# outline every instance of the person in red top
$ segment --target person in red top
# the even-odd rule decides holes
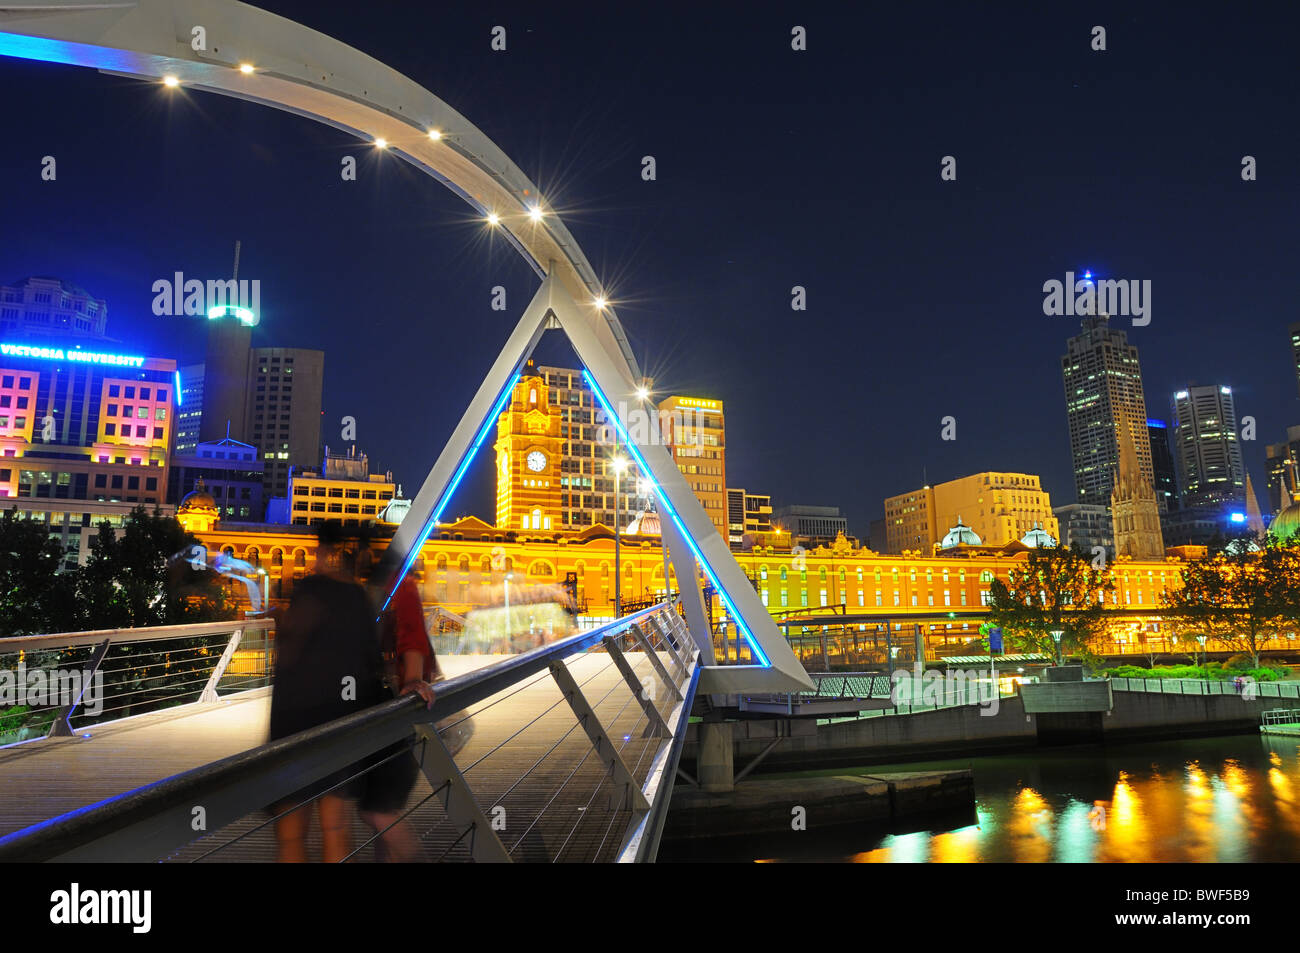
[[[431,707],[435,698],[432,682],[437,678],[438,666],[424,624],[423,608],[415,583],[408,575],[401,581],[379,620],[380,650],[384,661],[386,681],[394,696],[416,693]],[[364,791],[358,805],[362,819],[381,835],[376,843],[379,860],[408,863],[419,858],[419,845],[414,833],[403,818],[403,811],[420,769],[407,741],[402,741],[378,753],[375,766],[366,774]],[[385,552],[369,576],[369,586],[378,612],[400,567],[396,553],[390,549]],[[366,557],[371,551],[366,547],[358,561],[358,575],[367,576]]]

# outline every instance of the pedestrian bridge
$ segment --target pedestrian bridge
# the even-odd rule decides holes
[[[674,603],[664,603],[516,656],[455,656],[439,658],[447,674],[431,711],[415,696],[407,696],[275,742],[266,744],[273,651],[270,620],[40,636],[1,642],[0,671],[23,672],[27,685],[74,684],[69,673],[97,673],[83,696],[35,698],[25,711],[0,708],[0,731],[33,735],[0,748],[0,861],[138,861],[203,862],[274,860],[273,818],[265,807],[345,767],[365,774],[365,760],[401,741],[418,759],[422,772],[402,814],[418,836],[423,860],[637,862],[654,860],[700,674],[700,657]],[[355,821],[353,861],[374,860],[376,834]],[[318,832],[313,829],[308,850],[319,856]]]

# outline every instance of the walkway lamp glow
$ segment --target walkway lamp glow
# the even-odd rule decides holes
[[[602,296],[597,296],[593,303],[598,310],[604,310],[607,304],[607,300]]]
[[[644,401],[648,399],[650,391],[644,385],[637,388],[636,395],[639,400]]]
[[[504,592],[505,626],[507,637],[513,635],[513,631],[511,627],[510,619],[509,584],[513,577],[513,573],[507,573],[504,580]]]
[[[1060,629],[1052,629],[1050,633],[1054,641],[1056,646],[1057,664],[1058,666],[1062,664],[1061,650],[1060,646],[1064,632]]]
[[[500,218],[498,214],[494,212],[490,212],[486,218],[487,224],[492,227],[497,227],[500,223]]]
[[[430,129],[428,133],[429,138],[434,141],[438,141],[442,139],[442,134],[440,130],[436,129]]]
[[[541,222],[544,214],[540,206],[534,205],[529,208],[528,213],[529,219],[535,223]]]
[[[168,75],[163,78],[164,85],[169,88],[175,88],[179,86],[179,80],[176,76]]]
[[[379,137],[374,140],[374,144],[377,148],[382,149],[386,149],[388,144],[385,138]]]
[[[255,67],[250,63],[240,63],[239,69],[242,74],[248,75],[254,73]]]

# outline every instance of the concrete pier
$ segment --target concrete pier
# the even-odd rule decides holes
[[[918,816],[975,807],[973,776],[969,769],[938,771],[899,772],[822,777],[743,780],[728,792],[711,792],[676,784],[663,839],[701,839],[825,830],[841,826],[891,822]]]

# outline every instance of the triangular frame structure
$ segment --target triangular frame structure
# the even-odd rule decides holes
[[[716,694],[758,691],[788,691],[813,687],[810,679],[666,449],[657,442],[638,444],[630,439],[628,407],[656,414],[658,410],[636,396],[638,382],[615,333],[599,305],[579,306],[559,282],[549,274],[532,299],[429,473],[391,543],[402,555],[402,573],[408,571],[482,445],[493,431],[525,364],[545,330],[558,327],[567,337],[584,367],[584,379],[634,460],[653,485],[659,503],[664,546],[682,593],[687,625],[703,656],[701,693]],[[696,566],[714,586],[758,664],[716,666]]]

